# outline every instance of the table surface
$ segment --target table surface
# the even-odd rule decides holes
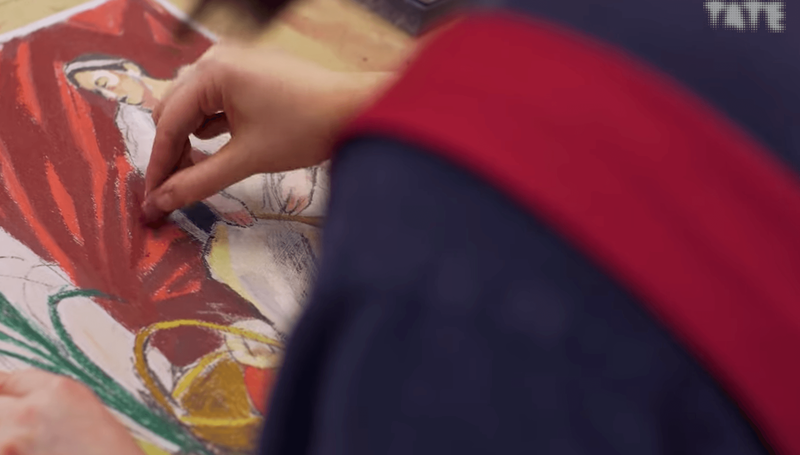
[[[273,45],[336,70],[355,71],[391,70],[403,66],[414,40],[406,34],[350,0],[298,0],[284,13],[280,19],[266,29],[255,32],[248,27],[243,27],[241,17],[228,10],[213,11],[202,23],[219,36],[227,39],[254,42],[260,45]],[[0,0],[0,33],[4,33],[85,2],[87,0]],[[182,10],[189,11],[195,0],[168,0]]]

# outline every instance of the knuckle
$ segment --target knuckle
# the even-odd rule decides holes
[[[177,78],[180,78],[184,76],[195,69],[197,67],[197,63],[194,63],[180,68],[179,69],[177,73]]]
[[[205,80],[218,80],[226,77],[226,76],[233,68],[228,61],[220,56],[220,53],[216,53],[202,60],[197,63],[197,71],[195,72],[198,78],[202,78]]]
[[[193,65],[193,66],[197,73],[203,73],[211,70],[218,65],[218,60],[215,53],[212,52],[214,51],[210,51]]]
[[[163,124],[165,123],[160,124],[156,132],[156,137],[154,145],[154,153],[158,148],[158,146],[163,146],[168,144],[178,139],[180,133],[175,126],[171,125]],[[166,112],[161,112],[162,116]],[[169,114],[168,110],[165,114]]]
[[[201,56],[199,62],[207,61],[218,60],[221,53],[223,53],[223,50],[229,46],[225,43],[221,42],[211,47]]]

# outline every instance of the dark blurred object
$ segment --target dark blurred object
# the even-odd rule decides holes
[[[412,35],[417,35],[427,30],[431,24],[448,12],[452,11],[457,6],[463,4],[467,0],[354,0],[382,17],[394,25]],[[276,17],[293,0],[199,0],[190,15],[195,20],[200,21],[214,8],[223,4],[227,7],[231,7],[245,14],[259,26],[265,25]],[[188,29],[188,25],[184,24],[183,28],[178,30],[178,35],[183,36]]]
[[[190,13],[190,17],[196,21],[200,21],[214,8],[223,5],[223,4],[245,14],[258,26],[264,26],[272,20],[290,4],[293,0],[197,0],[197,3]],[[191,27],[187,24],[182,24],[182,27],[176,32],[180,36],[184,36]]]
[[[445,14],[464,2],[463,0],[355,0],[401,29],[413,35],[417,35],[424,32],[435,22]]]

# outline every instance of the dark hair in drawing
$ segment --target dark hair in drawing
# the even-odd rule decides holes
[[[64,66],[64,73],[68,81],[76,87],[81,88],[76,78],[76,74],[84,71],[107,70],[126,71],[125,64],[130,63],[138,66],[144,76],[149,76],[139,64],[128,59],[102,54],[85,54],[76,58]]]

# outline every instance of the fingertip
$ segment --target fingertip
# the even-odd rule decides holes
[[[161,210],[148,198],[142,205],[141,210],[140,223],[149,227],[160,227],[164,222],[168,214],[168,212]]]
[[[159,223],[165,219],[171,212],[179,208],[171,191],[165,190],[163,186],[147,194],[144,202],[141,207],[141,223],[147,225],[151,225]]]

